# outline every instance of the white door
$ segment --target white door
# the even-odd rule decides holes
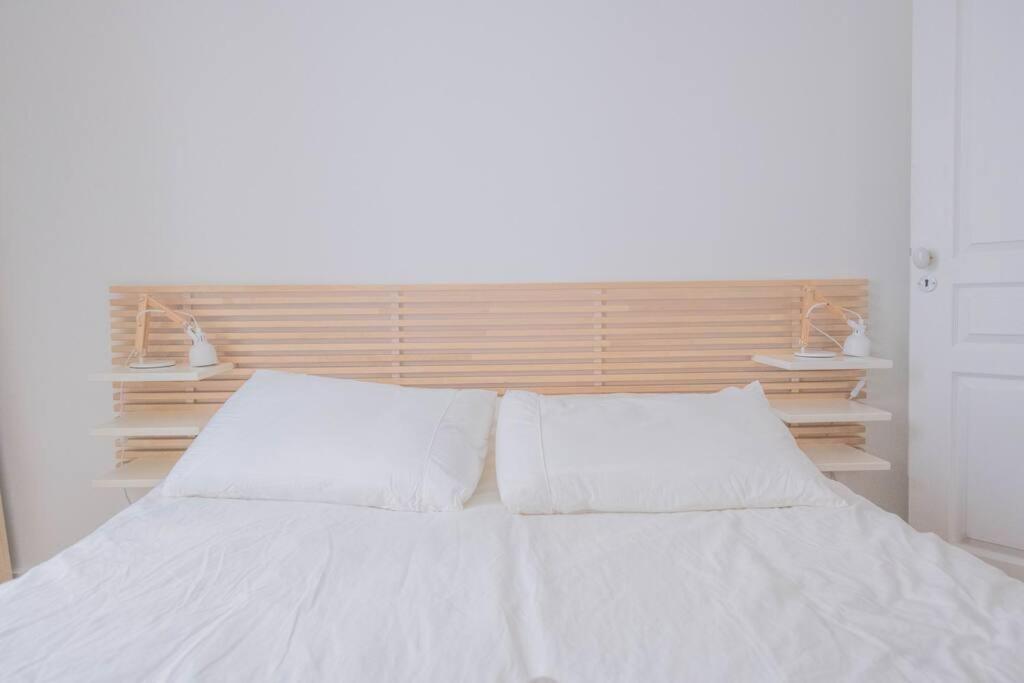
[[[1024,0],[920,0],[914,3],[912,137],[912,247],[932,250],[936,261],[924,268],[911,264],[910,379],[910,523],[920,530],[931,531],[1024,579]]]

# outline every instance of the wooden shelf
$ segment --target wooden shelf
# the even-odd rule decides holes
[[[180,437],[193,437],[197,435],[216,411],[216,406],[179,406],[172,409],[151,410],[126,413],[112,420],[92,428],[89,433],[94,436],[119,437],[143,437],[147,436]]]
[[[146,369],[132,369],[125,367],[113,367],[107,371],[90,374],[88,380],[107,382],[187,382],[198,381],[219,375],[234,369],[234,363],[225,362],[216,365],[196,368],[181,364],[166,368]]]
[[[794,356],[793,352],[755,354],[751,360],[757,363],[787,370],[845,370],[868,369],[891,369],[894,363],[890,360],[872,357],[852,357],[840,355],[830,358],[803,358]]]
[[[890,463],[880,458],[845,444],[839,443],[816,443],[805,441],[798,441],[798,445],[813,463],[823,472],[884,471],[892,469]],[[110,488],[152,488],[165,478],[174,464],[168,460],[142,459],[132,461],[110,471],[92,481],[93,487]]]
[[[816,443],[806,440],[798,441],[798,445],[821,472],[883,471],[892,469],[890,463],[882,459],[843,443]]]
[[[788,424],[850,423],[889,421],[893,417],[890,412],[856,401],[845,399],[824,399],[801,397],[797,398],[771,398],[770,403],[775,413]]]
[[[174,463],[170,460],[156,459],[140,459],[128,462],[92,480],[92,486],[102,488],[151,488],[159,484],[166,476],[172,468]]]

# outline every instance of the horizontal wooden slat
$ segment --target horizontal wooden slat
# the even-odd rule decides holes
[[[516,388],[535,390],[545,393],[573,393],[576,388],[581,393],[597,384],[605,388],[605,392],[659,392],[663,393],[716,391],[731,386],[744,386],[748,381],[715,381],[682,383],[677,380],[658,381],[647,378],[628,380],[601,379],[597,376],[574,376],[561,377],[518,377],[512,376],[483,378],[475,377],[401,378],[372,378],[377,383],[425,387],[483,388],[497,390]],[[126,391],[123,395],[128,402],[191,403],[219,403],[225,401],[241,384],[240,380],[232,387],[217,391],[189,391],[185,390],[149,391]],[[852,380],[847,382],[761,383],[766,393],[794,395],[816,392],[849,392],[857,382]],[[345,377],[334,373],[309,372],[320,376]],[[115,400],[119,400],[123,393],[115,392]]]
[[[579,289],[618,290],[641,289],[688,289],[771,286],[804,286],[829,287],[852,286],[866,288],[867,280],[856,278],[842,279],[741,280],[656,281],[590,282],[501,283],[443,283],[421,284],[295,284],[291,285],[275,284],[266,285],[254,284],[156,285],[151,284],[119,285],[110,286],[111,294],[150,293],[166,292],[193,295],[215,292],[235,292],[276,294],[280,293],[343,292],[385,291],[392,292],[415,291],[471,291],[546,290],[569,291]]]
[[[594,324],[594,315],[583,316],[550,315],[486,317],[480,316],[456,317],[434,317],[411,318],[406,310],[400,319],[382,316],[375,319],[290,320],[260,320],[258,325],[246,320],[222,320],[205,318],[203,322],[204,329],[210,330],[257,327],[261,329],[292,328],[401,327],[453,328],[464,327],[487,328],[565,326]],[[642,325],[670,323],[675,324],[767,322],[792,321],[792,313],[788,307],[775,312],[741,311],[721,313],[710,313],[664,312],[654,315],[606,316],[603,321],[610,324],[627,324]],[[124,319],[112,319],[112,330],[134,331],[134,319],[127,315]],[[155,329],[177,330],[176,324],[155,319],[149,324]]]
[[[738,347],[733,349],[674,349],[618,351],[590,350],[574,351],[552,351],[532,349],[524,350],[508,350],[492,352],[448,352],[441,350],[437,352],[407,351],[400,354],[395,353],[359,354],[345,352],[344,347],[338,352],[339,364],[359,364],[386,361],[415,363],[420,362],[474,362],[497,361],[501,362],[561,360],[570,361],[601,359],[628,361],[650,359],[694,358],[715,359],[751,359],[751,352],[749,348]],[[128,357],[127,353],[114,353],[115,365]],[[281,351],[282,357],[307,350],[292,347],[292,351]],[[186,346],[177,353],[178,358],[184,358]],[[233,357],[245,359],[246,354]]]
[[[514,338],[594,337],[595,325],[556,328],[488,329],[457,328],[453,329],[377,329],[369,330],[269,332],[265,331],[233,332],[215,332],[205,329],[210,340],[219,342],[242,341],[289,340],[294,341],[321,340],[328,337],[340,340],[396,338],[405,339]],[[672,338],[718,338],[724,336],[761,336],[772,333],[788,337],[791,328],[789,323],[756,325],[692,325],[673,327],[618,327],[606,325],[597,328],[603,337],[639,337],[668,336]],[[150,333],[151,343],[186,345],[177,331]],[[133,334],[126,331],[112,336],[113,341],[129,345],[133,342]],[[833,335],[840,334],[847,328],[844,324],[818,326]]]

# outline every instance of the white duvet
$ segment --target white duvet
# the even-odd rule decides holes
[[[558,681],[997,681],[1024,681],[1024,585],[933,536],[914,533],[905,523],[835,485],[853,505],[841,508],[802,508],[656,514],[513,516],[503,508],[489,479],[463,512],[409,513],[328,504],[168,498],[155,491],[81,542],[13,582],[0,586],[0,680],[139,681],[527,681],[541,676]]]

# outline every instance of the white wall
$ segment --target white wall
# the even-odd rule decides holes
[[[110,416],[110,388],[84,379],[107,360],[106,288],[110,283],[170,282],[305,283],[840,277],[865,276],[872,282],[872,333],[880,353],[895,358],[897,370],[872,375],[873,399],[896,413],[895,422],[870,429],[871,448],[894,463],[892,474],[864,474],[844,480],[892,511],[906,513],[905,445],[910,2],[859,0],[689,1],[354,2],[53,2],[24,0],[0,4],[0,473],[16,565],[24,570],[84,535],[125,505],[120,491],[89,489],[88,478],[111,463],[111,443],[85,435],[89,426]]]

